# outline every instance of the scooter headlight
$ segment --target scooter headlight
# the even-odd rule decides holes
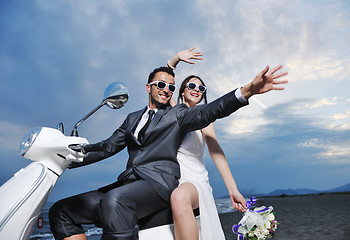
[[[42,128],[40,127],[36,127],[27,132],[24,136],[20,145],[20,146],[19,150],[21,155],[24,156],[28,151],[33,144],[36,138],[39,134]]]

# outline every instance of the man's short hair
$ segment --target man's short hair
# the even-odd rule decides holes
[[[148,84],[152,82],[154,78],[156,73],[161,72],[165,72],[171,75],[171,76],[175,77],[175,73],[174,72],[171,68],[165,67],[161,67],[154,69],[149,75],[148,80]]]

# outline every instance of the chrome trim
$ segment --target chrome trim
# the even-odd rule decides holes
[[[42,181],[43,181],[46,174],[45,173],[45,166],[39,163],[36,163],[42,166],[42,170],[39,176],[36,180],[31,186],[29,190],[25,193],[23,197],[16,202],[3,219],[1,220],[0,225],[0,231],[2,230],[5,225],[8,221],[13,215],[29,197],[38,187]]]
[[[20,144],[19,153],[23,156],[27,153],[33,144],[40,133],[42,129],[42,127],[35,127],[28,131],[24,136]]]

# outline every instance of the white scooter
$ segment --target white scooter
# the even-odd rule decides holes
[[[57,129],[42,127],[34,128],[26,133],[22,141],[20,147],[20,154],[25,157],[33,161],[31,164],[15,173],[13,177],[0,187],[0,240],[16,240],[29,239],[34,226],[36,223],[49,196],[59,177],[66,169],[71,162],[83,162],[84,155],[70,148],[69,145],[84,144],[89,142],[84,138],[78,137],[77,127],[90,116],[103,106],[106,105],[113,109],[117,109],[123,107],[128,100],[129,96],[128,90],[125,85],[119,82],[116,82],[109,85],[105,91],[102,103],[94,109],[76,124],[70,136],[65,136],[62,123],[59,124]],[[171,212],[170,208],[143,219],[139,221],[140,228],[139,237],[140,240],[163,239],[170,240],[174,239],[174,229],[172,223]]]
[[[13,177],[0,187],[0,239],[6,240],[29,239],[32,230],[58,178],[72,161],[79,162],[83,162],[83,155],[67,147],[72,144],[80,144],[89,143],[86,139],[77,136],[77,127],[86,119],[103,106],[106,105],[114,109],[121,108],[127,101],[129,96],[127,87],[120,82],[116,82],[109,85],[105,91],[104,98],[101,104],[93,110],[76,124],[71,136],[65,136],[63,132],[63,123],[59,124],[58,129],[43,127],[37,127],[27,132],[22,141],[20,147],[20,154],[25,157],[33,161],[31,164],[15,173]]]

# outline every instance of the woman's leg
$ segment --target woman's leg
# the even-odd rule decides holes
[[[175,235],[177,240],[183,240],[188,239],[195,240],[199,239],[199,235],[197,223],[194,216],[193,209],[197,209],[199,205],[198,194],[196,187],[191,183],[187,182],[182,184],[174,190],[171,196],[171,203],[173,218],[175,229]]]

